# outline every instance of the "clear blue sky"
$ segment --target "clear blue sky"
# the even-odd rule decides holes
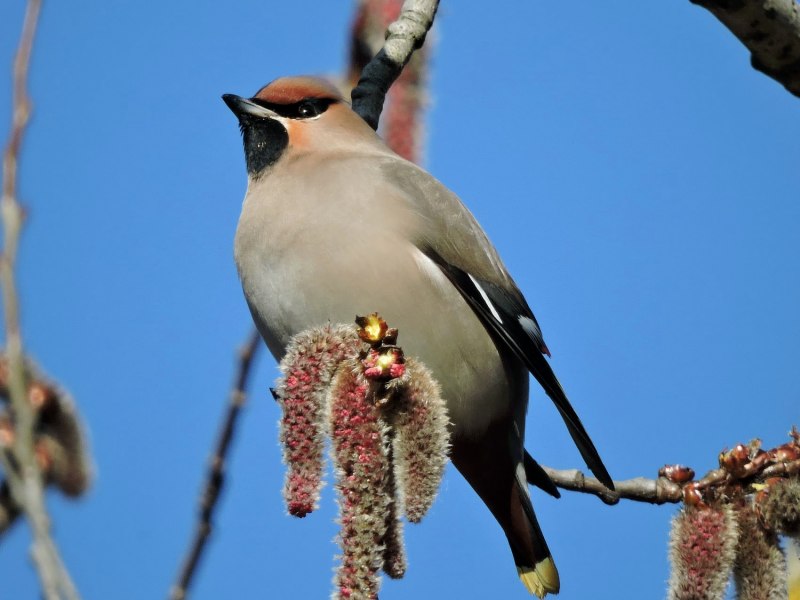
[[[582,4],[444,1],[438,21],[428,123],[427,168],[464,198],[489,233],[541,322],[553,364],[615,478],[653,475],[664,462],[685,462],[705,472],[723,447],[760,435],[769,446],[784,442],[791,423],[800,423],[800,284],[797,264],[800,253],[800,101],[751,68],[745,49],[705,11],[681,0],[657,5],[637,1]],[[90,431],[98,478],[88,496],[78,504],[50,495],[57,539],[85,599],[135,600],[165,597],[193,524],[202,472],[231,381],[234,349],[251,327],[232,261],[232,241],[246,180],[237,122],[219,98],[222,93],[250,94],[277,75],[339,72],[343,67],[350,2],[179,2],[166,3],[45,3],[30,83],[36,111],[24,149],[20,193],[31,211],[19,258],[25,342],[42,367],[73,391]],[[276,437],[278,412],[266,389],[276,376],[275,363],[263,353],[233,453],[217,526],[192,598],[326,598],[331,590],[335,530],[333,486],[326,487],[320,512],[301,521],[286,517],[280,494],[283,472]],[[562,576],[563,599],[662,598],[668,576],[667,537],[674,508],[625,503],[609,509],[594,498],[567,494],[558,502],[535,491],[534,503]],[[500,528],[458,475],[449,468],[440,497],[422,525],[406,527],[410,568],[404,581],[384,583],[381,598],[526,599]],[[565,468],[583,465],[545,394],[535,389],[530,401],[528,448],[544,463]],[[0,598],[37,598],[37,583],[27,559],[28,531],[19,525],[0,544]],[[7,72],[22,20],[22,0],[0,4],[0,139],[7,139],[10,92]]]

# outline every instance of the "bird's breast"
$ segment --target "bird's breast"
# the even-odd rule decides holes
[[[495,419],[506,414],[522,394],[527,395],[527,376],[502,356],[474,313],[436,265],[409,241],[415,215],[404,213],[404,205],[380,206],[381,199],[359,197],[358,191],[342,186],[353,193],[344,202],[333,181],[320,190],[309,190],[306,184],[293,189],[250,187],[244,205],[235,240],[235,256],[244,292],[255,322],[275,358],[280,359],[290,338],[301,331],[328,323],[353,323],[355,316],[378,312],[400,332],[399,342],[408,356],[416,356],[428,366],[441,385],[455,433],[478,435]]]

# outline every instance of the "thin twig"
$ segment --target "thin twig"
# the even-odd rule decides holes
[[[689,0],[708,10],[740,40],[751,51],[751,66],[780,83],[793,95],[800,97],[800,5],[794,0]]]
[[[19,307],[14,268],[24,213],[17,199],[17,167],[23,138],[31,111],[31,105],[27,92],[29,65],[42,0],[29,0],[13,69],[13,106],[11,132],[3,160],[3,188],[0,203],[4,233],[4,247],[0,267],[5,313],[6,344],[9,372],[9,389],[16,432],[11,452],[3,452],[3,467],[6,472],[12,497],[25,514],[33,531],[32,557],[40,578],[44,596],[48,599],[78,599],[78,594],[63,564],[55,544],[50,535],[50,521],[44,501],[41,473],[35,457],[34,444],[35,411],[28,401],[23,350],[19,322]]]
[[[733,490],[754,490],[753,483],[759,484],[776,477],[796,477],[800,472],[800,442],[796,437],[793,441],[766,452],[757,449],[757,454],[746,456],[747,447],[739,445],[730,453],[723,452],[720,468],[710,470],[701,478],[694,481],[691,469],[678,466],[673,467],[692,474],[681,481],[662,476],[652,479],[642,477],[621,481],[614,481],[615,490],[609,490],[600,481],[577,470],[559,470],[545,466],[541,466],[555,485],[562,489],[594,495],[610,506],[616,504],[622,499],[655,504],[687,502],[693,504],[701,503],[712,497],[734,497]],[[741,454],[738,458],[734,453],[740,450]]]
[[[47,378],[32,359],[26,357],[24,361],[24,378],[27,385],[27,400],[34,414],[34,429],[33,444],[36,461],[44,488],[51,484],[69,497],[81,496],[89,488],[92,473],[87,441],[74,402],[68,392]],[[8,460],[8,466],[3,469],[12,477],[19,474],[18,461],[13,453],[13,444],[18,433],[12,412],[7,409],[10,402],[9,381],[10,372],[7,357],[0,352],[0,447]],[[4,480],[0,486],[0,537],[22,513],[11,494],[9,482]]]
[[[671,482],[664,478],[650,479],[642,477],[621,481],[614,481],[615,490],[609,490],[598,480],[592,477],[588,477],[578,470],[558,470],[545,466],[541,466],[556,486],[562,489],[595,495],[608,505],[618,504],[620,499],[626,499],[654,504],[673,503],[680,502],[682,498],[682,491],[680,485]]]
[[[386,40],[383,47],[367,65],[364,69],[358,84],[351,93],[353,110],[359,114],[373,129],[377,129],[379,119],[387,92],[399,75],[415,50],[421,47],[432,25],[439,4],[439,0],[405,0],[399,18],[388,27]]]
[[[198,522],[195,532],[175,584],[170,592],[169,600],[182,600],[186,598],[198,565],[213,527],[213,518],[219,497],[225,481],[225,468],[231,441],[234,433],[237,420],[246,401],[247,389],[251,368],[261,340],[259,333],[254,330],[239,351],[238,367],[226,414],[219,433],[207,472],[206,481],[200,496],[200,506]]]

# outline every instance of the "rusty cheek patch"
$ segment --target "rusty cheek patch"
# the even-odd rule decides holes
[[[297,148],[303,148],[307,147],[307,137],[304,128],[305,123],[290,120],[285,124],[288,133],[290,146]]]

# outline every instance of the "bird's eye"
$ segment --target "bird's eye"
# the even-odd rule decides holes
[[[318,115],[318,112],[314,104],[310,102],[303,102],[299,104],[297,109],[297,113],[300,118],[308,118],[313,117]]]

